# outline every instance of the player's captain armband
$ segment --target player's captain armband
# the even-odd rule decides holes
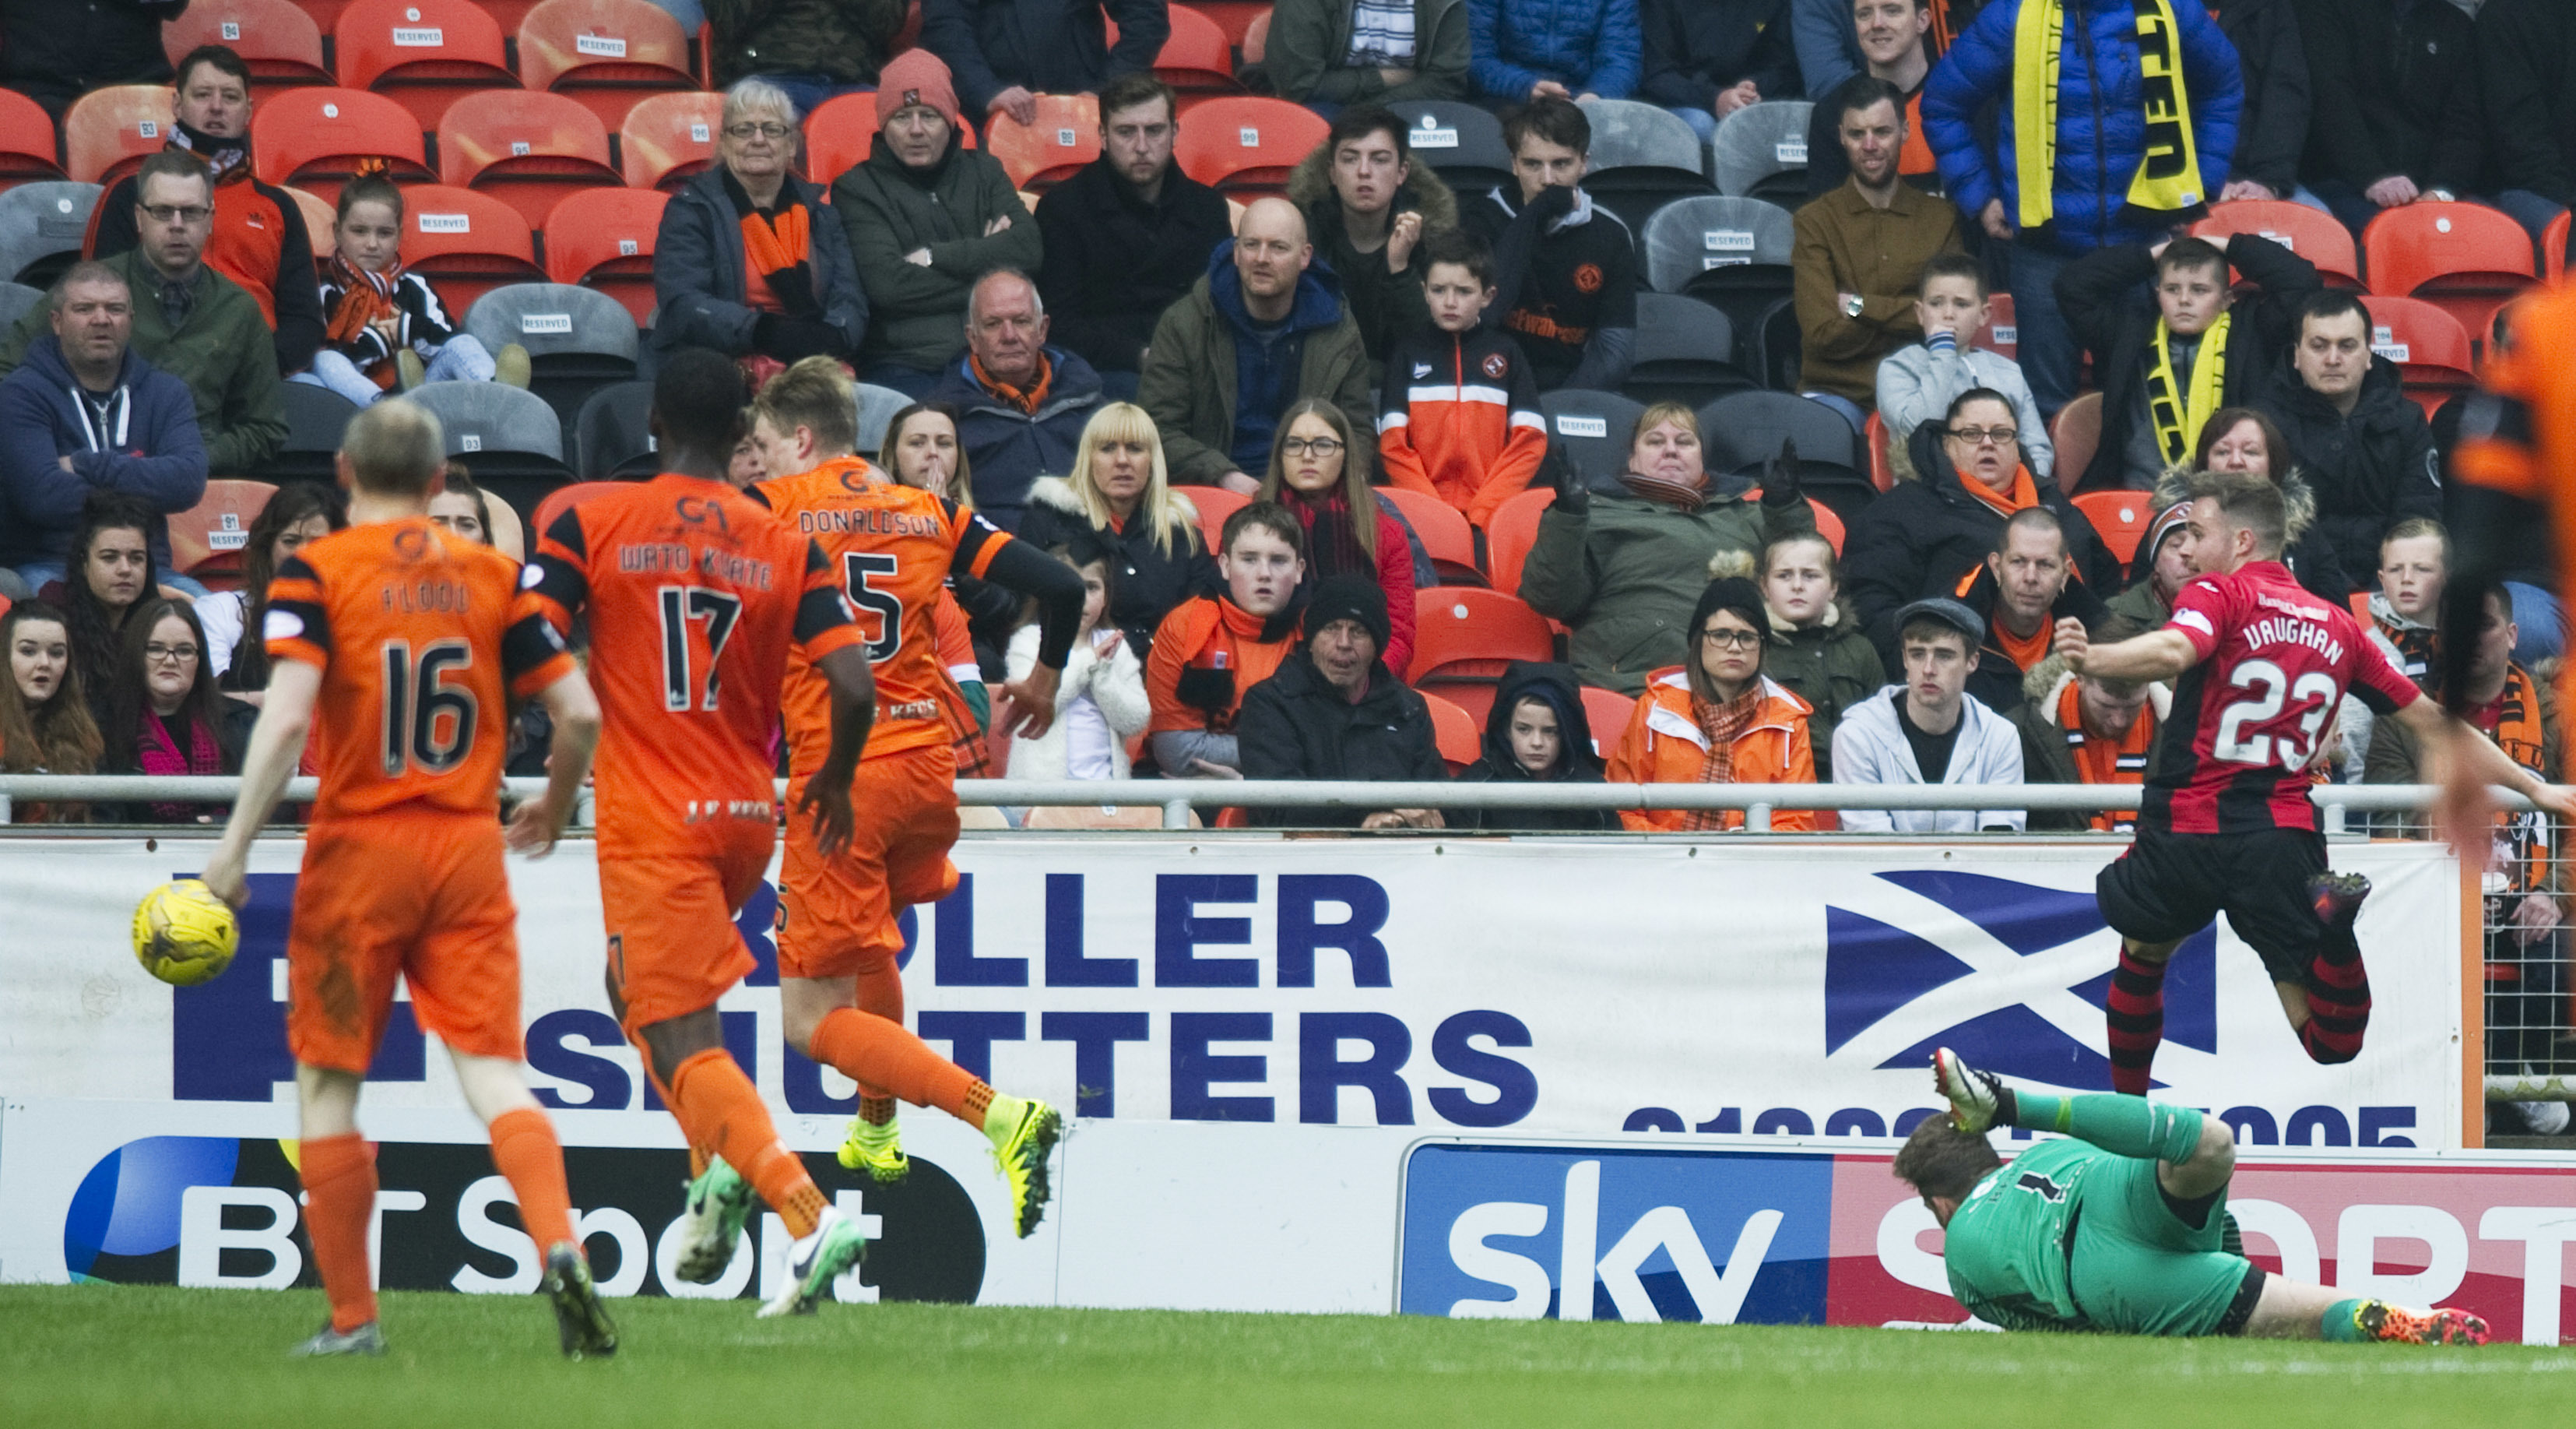
[[[289,640],[301,638],[306,628],[304,619],[294,611],[272,608],[265,613],[262,635],[264,640]]]
[[[2214,627],[2206,615],[2196,609],[2175,609],[2168,622],[2173,625],[2186,626],[2214,639],[2215,635]]]
[[[520,574],[519,585],[522,590],[532,590],[541,585],[545,577],[543,569],[532,560],[523,566]]]

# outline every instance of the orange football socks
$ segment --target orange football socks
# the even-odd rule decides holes
[[[565,1168],[561,1148],[549,1118],[537,1109],[521,1108],[495,1117],[489,1126],[493,1162],[512,1188],[527,1232],[542,1253],[556,1245],[574,1241]]]
[[[813,1034],[810,1048],[813,1059],[834,1067],[866,1088],[877,1088],[916,1105],[934,1106],[980,1128],[993,1092],[977,1077],[941,1056],[897,1022],[851,1008],[837,1008],[825,1016]]]
[[[724,1049],[710,1049],[691,1056],[680,1065],[671,1080],[669,1104],[693,1145],[710,1148],[744,1177],[779,1214],[791,1234],[800,1239],[811,1234],[828,1203],[799,1160],[781,1142],[755,1087]]]
[[[378,1312],[367,1246],[378,1185],[373,1146],[355,1132],[301,1141],[300,1171],[307,1198],[306,1228],[330,1306],[332,1329],[345,1334],[376,1320]]]

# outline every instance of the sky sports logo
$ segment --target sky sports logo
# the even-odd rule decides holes
[[[1824,1042],[1828,1059],[1864,1059],[1876,1069],[1921,1070],[1939,1046],[1953,1047],[1970,1065],[2013,1079],[2084,1090],[2110,1090],[2110,1064],[2099,1047],[2105,1035],[2104,1012],[2117,946],[2090,891],[2069,891],[1947,869],[1876,873],[1876,878],[1921,900],[1899,923],[1839,905],[1826,907]],[[2186,939],[2169,964],[2165,982],[2165,1041],[2207,1053],[2217,1052],[2215,923]]]

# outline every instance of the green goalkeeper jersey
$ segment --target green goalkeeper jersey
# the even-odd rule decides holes
[[[2088,1175],[2128,1160],[2073,1137],[2041,1141],[1979,1181],[1954,1214],[1946,1230],[1944,1257],[1952,1295],[1976,1317],[2009,1330],[2077,1330],[2091,1328],[2075,1300],[2071,1280],[2069,1245],[2082,1209]]]

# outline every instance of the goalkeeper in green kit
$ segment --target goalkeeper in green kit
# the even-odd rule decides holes
[[[2015,1091],[1942,1047],[1933,1057],[1937,1086],[1953,1110],[1919,1123],[1894,1161],[1894,1174],[1915,1188],[1946,1231],[1945,1261],[1951,1292],[1973,1315],[2009,1330],[2082,1330],[2172,1336],[2237,1335],[2274,1338],[2483,1345],[2488,1337],[2484,1320],[2459,1309],[2412,1310],[2269,1274],[2239,1253],[2224,1208],[2235,1155],[2231,1128],[2194,1110],[2115,1093],[2060,1096]],[[1996,1125],[2059,1133],[2003,1164],[1985,1134]]]

